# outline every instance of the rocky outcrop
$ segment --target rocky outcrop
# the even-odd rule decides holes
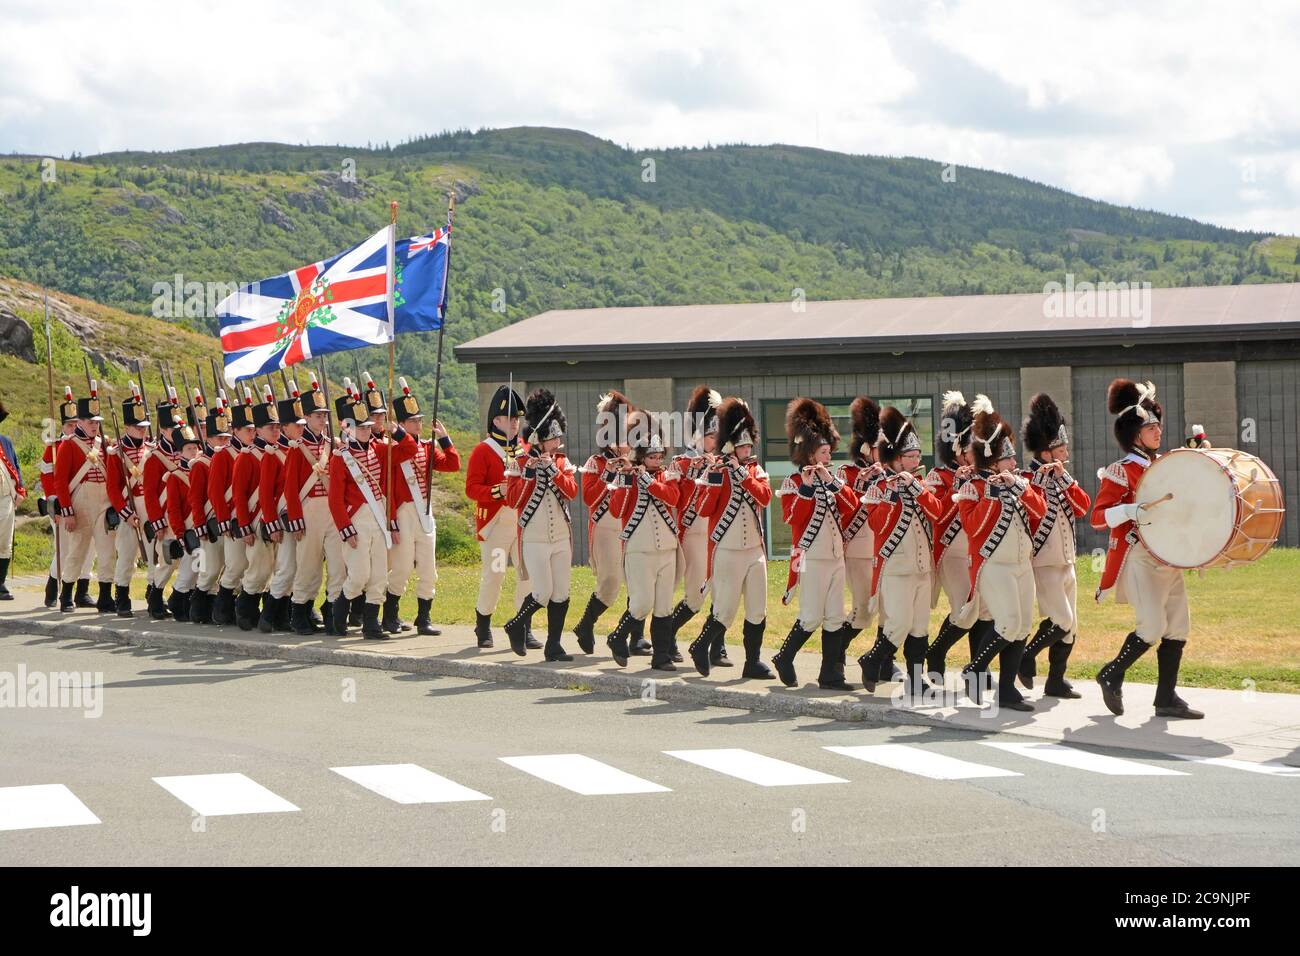
[[[275,226],[287,232],[295,231],[295,225],[289,216],[268,199],[261,204],[260,211],[261,221],[266,224]]]
[[[0,301],[0,352],[14,355],[28,362],[36,362],[32,330],[29,324],[21,318],[8,306]]]
[[[144,210],[157,212],[159,220],[163,225],[178,225],[185,224],[186,220],[182,214],[158,197],[150,193],[142,192],[134,195],[134,202],[137,207]]]

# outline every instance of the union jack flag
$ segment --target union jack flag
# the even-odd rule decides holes
[[[393,290],[393,229],[387,226],[363,242],[335,256],[271,278],[244,286],[217,305],[226,383],[233,386],[236,381],[300,363],[314,356],[391,342],[394,334]]]

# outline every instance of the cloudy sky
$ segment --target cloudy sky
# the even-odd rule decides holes
[[[1205,3],[1116,0],[989,0],[973,2],[637,0],[496,2],[492,0],[316,0],[310,3],[166,0],[53,4],[45,0],[0,0],[0,151],[55,155],[133,148],[163,149],[254,140],[358,144],[393,141],[440,129],[542,125],[578,128],[632,147],[781,142],[858,153],[920,156],[1023,175],[1088,196],[1191,216],[1227,226],[1300,234],[1300,5],[1292,1]]]

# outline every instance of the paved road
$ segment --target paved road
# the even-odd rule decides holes
[[[11,864],[730,864],[1008,865],[1046,862],[1079,865],[1288,864],[1300,856],[1300,773],[1273,775],[1154,754],[1057,745],[1006,734],[923,728],[883,728],[606,697],[581,691],[513,689],[502,685],[338,667],[215,657],[29,636],[0,637],[0,674],[82,671],[103,674],[102,716],[88,718],[75,708],[0,708],[0,858]]]

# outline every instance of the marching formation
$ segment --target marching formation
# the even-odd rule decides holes
[[[403,378],[390,416],[384,393],[365,375],[364,393],[348,378],[333,409],[314,374],[305,393],[287,378],[280,398],[270,384],[243,387],[242,401],[231,403],[220,388],[210,408],[201,388],[187,392],[184,406],[173,384],[152,411],[134,380],[120,410],[109,408],[115,435],[106,441],[96,381],[88,378],[89,395],[74,400],[69,386],[60,409],[63,433],[47,448],[42,466],[43,512],[53,520],[56,543],[44,604],[67,611],[86,606],[127,619],[135,615],[129,587],[138,562],[147,568],[146,611],[155,620],[173,618],[197,624],[236,624],[240,629],[345,636],[358,625],[365,639],[384,639],[412,628],[398,618],[398,604],[414,572],[418,611],[414,626],[420,634],[438,634],[430,619],[436,576],[433,520],[427,508],[431,471],[460,471],[459,456],[441,423],[434,421],[432,437],[423,437],[423,413]],[[97,600],[89,596],[92,574],[98,581]],[[340,433],[332,435],[331,416],[336,417]],[[324,601],[314,606],[324,583]]]
[[[579,466],[563,452],[569,420],[550,390],[537,388],[524,400],[508,385],[491,396],[484,438],[468,457],[464,488],[473,501],[482,561],[475,628],[479,648],[494,647],[491,621],[509,565],[518,571],[513,613],[503,629],[514,654],[540,650],[547,661],[571,661],[563,642],[569,615],[574,530],[571,502],[583,497],[588,551],[596,586],[571,629],[581,654],[595,654],[597,626],[625,586],[627,598],[604,642],[619,667],[642,655],[655,670],[673,671],[688,658],[700,675],[731,666],[724,637],[742,614],[743,678],[798,686],[797,651],[820,630],[819,688],[852,692],[845,670],[848,649],[865,630],[869,645],[857,660],[864,689],[899,680],[904,699],[918,703],[948,685],[946,658],[963,636],[970,652],[958,683],[973,700],[1025,712],[1045,652],[1044,696],[1078,698],[1065,673],[1077,632],[1076,526],[1084,517],[1111,536],[1098,601],[1112,593],[1135,608],[1135,627],[1097,677],[1107,708],[1121,715],[1125,670],[1156,645],[1158,716],[1200,718],[1175,692],[1190,622],[1182,575],[1149,555],[1134,531],[1142,510],[1133,493],[1143,471],[1160,455],[1162,410],[1150,385],[1116,379],[1107,397],[1122,458],[1101,471],[1096,503],[1070,473],[1067,425],[1050,395],[1036,394],[1019,429],[1004,418],[985,395],[943,394],[935,466],[922,478],[922,435],[901,411],[862,395],[851,403],[847,463],[832,465],[842,439],[825,407],[808,397],[790,401],[784,425],[793,471],[776,491],[757,457],[758,427],[746,402],[700,385],[687,403],[685,445],[673,455],[656,417],[613,390],[596,405],[596,452]],[[40,478],[57,540],[45,606],[134,616],[129,587],[138,562],[146,566],[148,616],[276,631],[383,639],[412,629],[398,617],[399,601],[414,576],[418,634],[433,634],[436,526],[428,504],[432,472],[459,472],[461,457],[439,421],[426,438],[423,412],[403,378],[393,404],[366,374],[332,404],[314,374],[305,392],[285,378],[283,395],[245,384],[235,404],[219,389],[210,408],[200,387],[180,398],[172,384],[152,410],[134,381],[108,442],[95,383],[78,399],[65,389],[61,436],[47,448]],[[783,603],[797,602],[797,620],[768,664],[762,660],[768,585],[764,515],[775,494],[792,541]],[[678,635],[701,613],[704,619],[683,654]],[[931,640],[929,617],[943,596],[948,612]],[[1017,443],[1032,457],[1022,469]]]

